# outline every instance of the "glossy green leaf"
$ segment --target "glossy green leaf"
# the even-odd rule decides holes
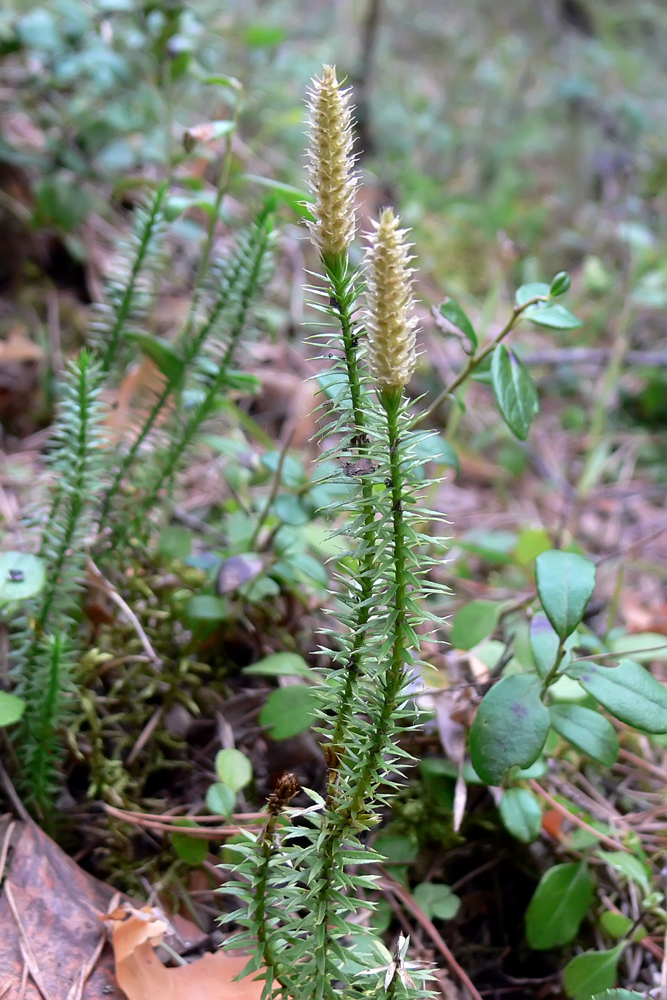
[[[532,419],[539,410],[539,400],[534,382],[527,369],[512,350],[501,344],[494,350],[491,366],[492,384],[499,409],[505,421],[515,435],[523,441],[527,438]]]
[[[206,858],[208,853],[208,840],[201,838],[196,838],[185,833],[171,832],[173,848],[180,859],[193,866],[200,866]],[[178,818],[173,821],[174,825],[190,828],[197,828],[197,823],[187,818]]]
[[[413,898],[430,919],[436,918],[443,920],[453,919],[457,914],[461,904],[460,898],[454,894],[449,886],[444,884],[424,882],[415,886],[412,892]]]
[[[0,606],[7,602],[25,600],[37,595],[43,588],[45,581],[45,564],[42,558],[32,554],[13,551],[8,551],[0,554]]]
[[[457,613],[454,619],[450,635],[450,642],[454,648],[465,650],[471,649],[494,631],[504,605],[498,601],[474,600],[463,606]]]
[[[474,351],[478,346],[478,338],[470,320],[465,312],[457,300],[451,297],[447,297],[439,307],[439,313],[464,334],[470,343]]]
[[[193,537],[191,531],[184,527],[175,525],[165,528],[160,534],[158,541],[158,550],[161,556],[167,559],[180,560],[191,554]]]
[[[184,613],[186,618],[191,621],[221,621],[227,619],[229,612],[228,607],[224,599],[212,595],[200,594],[192,597],[188,600],[185,606]]]
[[[640,859],[633,855],[623,851],[608,851],[600,850],[596,853],[601,858],[617,872],[640,886],[647,895],[650,890],[650,871]]]
[[[154,363],[170,383],[178,383],[182,377],[185,370],[185,364],[170,344],[163,340],[138,331],[133,331],[125,334],[126,339],[137,345]]]
[[[515,550],[515,556],[518,563],[523,566],[527,565],[543,552],[552,548],[552,541],[547,531],[542,528],[528,528],[521,531]]]
[[[550,707],[551,723],[554,730],[578,749],[606,767],[611,767],[617,759],[619,748],[619,741],[613,726],[599,713],[576,704],[555,704]]]
[[[298,526],[306,523],[311,519],[311,515],[299,497],[288,494],[281,494],[276,497],[273,503],[273,510],[277,517],[286,524],[292,526]]]
[[[614,987],[616,979],[618,962],[626,943],[622,943],[608,951],[592,951],[578,955],[568,963],[563,971],[563,983],[568,996],[576,1000],[589,1000],[602,989]]]
[[[247,757],[240,751],[234,748],[228,748],[218,751],[215,760],[215,768],[220,781],[237,793],[251,782],[253,775],[252,765]]]
[[[555,329],[568,330],[582,327],[584,322],[559,303],[538,303],[526,308],[522,315],[537,325]]]
[[[538,555],[536,562],[536,578],[538,594],[543,608],[561,641],[570,635],[581,621],[595,586],[596,573],[595,566],[589,561],[574,553],[552,550]]]
[[[226,784],[220,782],[216,782],[209,787],[206,793],[206,804],[208,809],[215,815],[221,815],[229,818],[233,813],[236,802],[236,793]]]
[[[310,727],[315,720],[316,692],[312,687],[300,684],[276,689],[270,694],[260,713],[259,720],[261,725],[268,728],[271,736],[275,740],[285,739],[297,735]]]
[[[314,673],[300,654],[285,652],[280,653],[272,654],[254,664],[243,668],[242,672],[247,675],[266,676],[270,677],[283,676],[303,676],[313,679]]]
[[[504,678],[491,688],[484,698],[477,712],[471,731],[471,757],[473,766],[482,779],[492,785],[499,785],[508,769],[515,765],[526,768],[537,759],[545,743],[550,724],[549,712],[540,699],[541,680],[534,674],[515,674]]]
[[[543,282],[532,282],[523,285],[518,288],[515,295],[516,304],[520,306],[523,305],[530,300],[539,296],[549,297],[551,286]]]
[[[624,937],[633,926],[634,920],[625,914],[606,911],[600,915],[600,923],[604,930],[612,937],[616,939]]]
[[[624,989],[610,989],[600,993],[595,993],[591,1000],[645,1000],[645,996],[646,995]]]
[[[530,626],[530,643],[538,673],[543,679],[555,664],[560,642],[557,634],[545,614],[538,613],[533,616]]]
[[[574,939],[593,899],[593,884],[585,860],[578,863],[561,864],[551,867],[543,876],[532,898],[526,913],[526,936],[529,946],[536,950],[548,950],[567,943]]]
[[[297,214],[303,217],[311,217],[307,204],[315,200],[312,193],[268,177],[250,174],[243,174],[242,179],[254,185],[268,189],[276,199],[286,204]]]
[[[569,676],[579,681],[583,688],[605,707],[610,713],[623,722],[650,733],[667,733],[667,689],[650,674],[645,668],[631,660],[622,659],[617,667],[604,667],[591,662],[572,665],[567,671]]]
[[[615,653],[620,653],[640,664],[649,663],[655,660],[667,661],[667,637],[659,633],[645,632],[647,633],[631,634],[619,636],[610,642],[610,649]]]
[[[0,727],[4,727],[9,726],[20,720],[25,710],[26,704],[21,698],[12,694],[0,691]]]
[[[553,298],[558,297],[566,293],[571,286],[571,279],[569,274],[564,271],[560,271],[552,280],[550,288],[550,296]]]
[[[410,864],[418,857],[419,847],[414,837],[403,834],[384,832],[378,835],[373,844],[373,848],[390,864]]]
[[[502,822],[509,833],[517,839],[525,843],[532,843],[538,836],[541,828],[542,818],[542,811],[539,801],[533,792],[528,789],[515,787],[504,791],[500,802],[499,811]]]

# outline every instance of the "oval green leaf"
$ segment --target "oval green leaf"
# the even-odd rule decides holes
[[[526,913],[526,936],[529,946],[536,950],[548,950],[567,943],[574,939],[593,899],[593,885],[586,863],[582,861],[578,863],[559,864],[549,869],[543,876],[532,898]]]
[[[552,727],[561,736],[578,749],[606,767],[611,767],[617,759],[619,748],[619,741],[613,726],[599,713],[576,704],[554,704],[550,710]]]
[[[565,294],[569,289],[571,285],[571,278],[567,271],[561,271],[556,274],[551,283],[550,290],[550,297],[554,298]]]
[[[499,807],[500,817],[505,827],[512,836],[525,843],[531,843],[538,837],[542,822],[542,811],[539,801],[531,790],[524,788],[510,788],[504,792]]]
[[[474,600],[467,604],[458,611],[453,621],[450,637],[450,642],[456,649],[467,650],[471,649],[494,631],[500,614],[504,605],[496,601]]]
[[[429,918],[435,918],[443,920],[453,919],[457,914],[461,904],[460,898],[452,892],[450,887],[444,884],[427,882],[418,884],[413,890],[412,894],[415,901],[419,905]]]
[[[42,590],[45,580],[45,565],[44,560],[34,554],[13,551],[0,554],[0,605],[8,602],[25,600],[34,596]]]
[[[0,691],[0,727],[5,727],[11,725],[20,720],[25,710],[26,704],[22,699],[15,695]]]
[[[596,572],[595,566],[589,561],[574,553],[552,550],[539,555],[536,560],[536,578],[538,594],[543,608],[550,622],[562,641],[570,635],[581,621],[595,586]]]
[[[522,285],[518,288],[515,295],[516,304],[519,306],[523,305],[531,299],[541,296],[547,298],[550,294],[551,286],[543,282],[533,282]]]
[[[634,882],[641,887],[646,895],[650,890],[651,872],[647,865],[638,858],[624,851],[608,851],[600,850],[596,853],[601,858],[617,872],[623,875],[629,880]]]
[[[658,734],[667,733],[667,690],[642,666],[629,659],[622,659],[617,667],[605,667],[593,663],[575,664],[567,670],[569,676],[579,681],[583,688],[619,720],[646,732]]]
[[[220,751],[216,754],[215,765],[216,772],[221,782],[229,787],[233,792],[237,792],[249,784],[253,776],[252,765],[246,756],[239,750],[232,748],[228,748]]]
[[[151,359],[162,374],[173,384],[179,384],[185,370],[185,363],[169,343],[161,339],[139,331],[133,331],[125,333],[125,338],[135,344]]]
[[[314,688],[299,684],[277,689],[270,694],[260,713],[259,720],[261,725],[269,729],[271,737],[275,740],[285,739],[297,735],[310,727],[315,720],[316,701],[317,695]]]
[[[221,621],[227,618],[229,613],[227,604],[223,598],[206,594],[199,594],[190,598],[185,605],[184,614],[187,619],[191,621],[207,621],[212,622]]]
[[[242,669],[243,674],[273,677],[278,676],[303,676],[313,679],[313,672],[308,666],[305,660],[298,654],[286,652],[282,652],[269,655],[260,661]]]
[[[584,325],[582,321],[561,304],[553,303],[537,303],[526,308],[523,315],[537,325],[544,326],[549,328],[566,330],[579,328]]]
[[[201,838],[196,838],[185,833],[172,832],[172,843],[175,851],[179,858],[192,866],[200,866],[208,855],[208,840]],[[175,825],[187,828],[197,828],[197,824],[192,820],[185,818],[179,818],[173,821]]]
[[[539,402],[536,387],[527,369],[514,352],[507,348],[503,343],[494,350],[491,367],[492,384],[499,409],[505,421],[514,434],[522,440],[526,439],[534,416],[539,410]]]
[[[232,815],[236,802],[236,793],[227,785],[220,782],[216,782],[209,787],[206,794],[206,804],[208,809],[215,815],[221,815],[228,818]]]
[[[484,781],[492,785],[499,785],[510,766],[518,765],[523,768],[529,767],[538,757],[545,743],[550,724],[549,712],[540,699],[540,679],[534,674],[515,674],[502,679],[486,694],[479,708],[471,730],[471,758],[474,769]]]
[[[568,963],[563,971],[563,980],[566,992],[574,1000],[589,1000],[602,989],[614,987],[618,962],[626,943],[622,943],[608,951],[596,951],[588,952],[578,955]]]
[[[538,613],[533,616],[530,626],[530,643],[538,673],[544,678],[555,663],[559,647],[559,638],[545,614]]]
[[[470,320],[465,312],[457,300],[451,297],[447,297],[439,307],[439,311],[443,317],[464,334],[470,343],[474,351],[478,346],[478,338]]]

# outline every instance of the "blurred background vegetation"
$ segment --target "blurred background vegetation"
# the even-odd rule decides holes
[[[385,202],[395,203],[413,231],[427,304],[452,293],[476,313],[483,328],[493,321],[499,302],[518,284],[570,269],[585,327],[566,336],[559,346],[608,347],[621,336],[627,350],[654,350],[665,334],[663,314],[667,299],[664,204],[667,187],[667,135],[665,106],[667,11],[661,3],[585,0],[436,2],[238,3],[114,0],[53,0],[48,4],[9,0],[0,16],[0,230],[4,247],[0,278],[6,296],[1,321],[11,327],[13,312],[6,299],[23,299],[33,325],[46,322],[46,306],[24,289],[26,278],[73,288],[84,301],[94,295],[96,218],[115,223],[145,179],[173,169],[184,193],[175,211],[193,204],[210,210],[210,164],[178,172],[180,140],[187,127],[227,116],[224,90],[209,81],[222,74],[236,77],[245,87],[231,197],[222,210],[232,215],[248,173],[264,175],[298,187],[303,185],[303,95],[309,79],[325,61],[335,62],[354,87],[360,120],[358,145],[367,216]],[[652,427],[665,419],[664,358],[633,374],[624,404],[631,416]],[[196,240],[204,223],[195,209],[181,218],[180,233]],[[574,429],[584,429],[588,415],[571,406],[562,417]]]

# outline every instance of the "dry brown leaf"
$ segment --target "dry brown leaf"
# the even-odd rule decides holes
[[[119,984],[129,1000],[220,1000],[221,995],[227,1000],[259,1000],[264,983],[248,977],[239,982],[232,981],[249,961],[246,956],[233,955],[223,952],[209,953],[187,965],[171,968],[165,967],[154,951],[170,927],[158,910],[126,908],[123,920],[113,919],[113,946],[116,959],[116,975]],[[117,911],[111,916],[118,917]]]
[[[6,340],[0,342],[0,367],[9,364],[22,364],[41,361],[44,357],[44,352],[38,345],[18,331],[12,331]]]
[[[7,877],[0,899],[0,984],[6,987],[1,1000],[41,1000],[41,994],[30,977],[24,994],[21,987],[26,941],[34,958],[39,980],[51,1000],[63,1000],[80,995],[84,1000],[121,1000],[111,969],[111,952],[108,947],[83,985],[81,979],[90,969],[90,963],[100,945],[105,932],[96,914],[105,911],[115,890],[85,874],[39,827],[31,822],[18,825],[12,838],[14,851],[7,864]]]

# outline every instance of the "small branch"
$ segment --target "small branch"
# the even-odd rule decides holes
[[[459,964],[430,919],[416,902],[408,890],[393,878],[385,869],[381,867],[383,877],[382,888],[394,895],[425,930],[444,958],[451,970],[467,989],[474,1000],[482,1000],[481,996],[463,968]]]
[[[480,364],[513,329],[518,319],[527,308],[540,302],[547,301],[548,296],[534,296],[521,305],[514,306],[510,317],[505,325],[493,340],[489,341],[479,352],[468,359],[467,363],[460,373],[453,380],[436,398],[430,406],[414,419],[413,426],[419,425],[436,411],[444,400],[452,394],[472,373]]]
[[[113,602],[118,606],[135,630],[146,653],[156,668],[160,668],[163,662],[156,654],[138,618],[129,606],[112,585],[103,575],[90,558],[86,566],[94,579],[95,585],[105,592]]]
[[[555,799],[547,792],[533,779],[529,779],[529,784],[533,791],[547,801],[551,807],[559,812],[572,823],[591,834],[597,839],[611,847],[615,850],[619,850],[628,853],[632,853],[628,848],[597,830],[574,814]]]

